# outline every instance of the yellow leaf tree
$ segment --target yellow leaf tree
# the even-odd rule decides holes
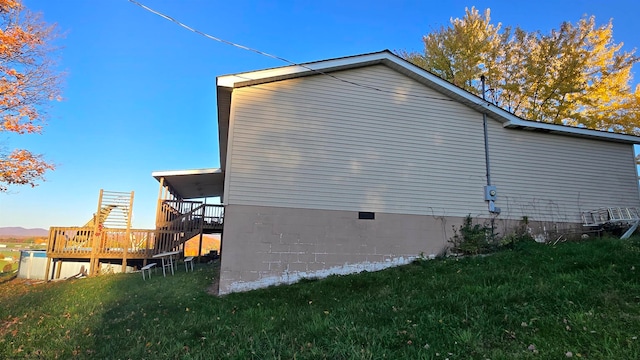
[[[545,122],[640,135],[640,87],[632,89],[632,66],[640,60],[631,52],[621,51],[623,43],[613,43],[613,25],[610,20],[606,25],[597,26],[594,17],[584,17],[575,24],[567,22],[561,24],[559,29],[543,34],[491,23],[489,8],[481,14],[476,8],[466,9],[463,19],[451,19],[449,27],[442,27],[423,37],[424,52],[398,52],[407,60],[481,97],[480,75],[485,75],[487,82],[487,99],[527,120]]]
[[[46,105],[52,100],[59,100],[60,94],[61,73],[55,71],[55,64],[52,57],[56,49],[51,43],[57,37],[56,26],[46,24],[39,15],[31,13],[25,8],[20,0],[0,0],[0,133],[7,132],[21,135],[41,133],[46,115]],[[0,192],[6,191],[9,185],[25,185],[36,186],[37,182],[43,179],[46,171],[55,169],[53,165],[45,160],[42,155],[35,154],[26,149],[16,149],[10,152],[4,147],[0,147]]]

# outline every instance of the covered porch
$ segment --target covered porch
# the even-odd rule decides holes
[[[183,245],[186,241],[199,235],[200,243],[198,250],[198,256],[202,256],[202,234],[222,234],[224,227],[224,208],[219,199],[223,197],[224,174],[220,168],[207,169],[164,171],[153,172],[152,176],[159,182],[159,190],[156,214],[156,231],[160,237],[172,236],[171,243]]]

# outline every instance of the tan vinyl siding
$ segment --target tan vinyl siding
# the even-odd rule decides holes
[[[334,73],[342,79],[366,85],[371,88],[358,87],[327,76],[312,76],[235,89],[232,96],[230,135],[225,203],[232,204],[333,210],[370,211],[404,214],[422,214],[440,216],[489,216],[482,192],[486,181],[481,114],[383,65],[378,65]],[[491,160],[493,184],[498,187],[498,205],[502,210],[501,218],[519,219],[523,216],[542,221],[579,221],[579,212],[609,206],[640,206],[632,145],[505,128],[499,122],[489,119]]]
[[[231,136],[233,137],[228,165],[226,202],[230,204],[342,210],[457,216],[486,214],[486,206],[483,200],[484,166],[482,119],[480,114],[382,65],[334,73],[342,79],[395,92],[391,93],[356,86],[320,75],[235,89],[232,96]]]
[[[638,181],[634,163],[633,145],[519,130],[505,129],[498,122],[490,121],[490,147],[492,179],[498,190],[499,198],[497,204],[502,210],[501,218],[520,218],[527,215],[531,220],[580,222],[579,212],[613,206],[628,207],[639,206]]]

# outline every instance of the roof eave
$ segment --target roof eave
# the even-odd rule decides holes
[[[179,199],[190,199],[214,197],[221,197],[223,194],[224,172],[218,168],[211,168],[209,169],[177,170],[169,171],[158,171],[152,172],[152,176],[160,182],[163,178],[163,186],[168,186],[172,194],[176,195]]]
[[[628,144],[640,144],[640,137],[631,135],[580,128],[554,124],[530,121],[520,119],[503,123],[503,127],[507,128],[537,131],[555,134],[568,135],[578,137],[595,139]]]
[[[218,174],[223,172],[220,168],[207,168],[205,169],[196,169],[178,170],[156,171],[152,172],[152,176],[159,181],[160,178],[170,176],[195,175]]]
[[[327,60],[310,63],[280,67],[236,74],[225,75],[217,77],[217,87],[235,88],[254,85],[264,83],[278,81],[312,75],[322,74],[352,68],[373,65],[381,62],[387,57],[383,54],[393,55],[388,50],[355,56]]]

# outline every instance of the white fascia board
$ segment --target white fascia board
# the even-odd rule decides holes
[[[206,169],[200,169],[178,170],[160,171],[156,171],[152,172],[152,176],[157,179],[164,177],[176,176],[189,175],[194,175],[211,174],[222,173],[222,170],[218,168],[210,168]]]
[[[217,86],[232,88],[249,85],[255,83],[269,82],[285,78],[291,78],[304,76],[310,74],[321,74],[328,71],[335,71],[344,68],[350,68],[356,66],[363,66],[367,64],[378,62],[393,55],[387,51],[379,52],[355,56],[321,61],[303,64],[255,71],[221,76],[217,77]]]
[[[246,82],[264,80],[274,78],[279,78],[285,76],[292,76],[299,75],[313,70],[306,69],[306,67],[316,70],[319,66],[305,65],[305,67],[301,66],[291,66],[243,73],[221,76],[217,77],[217,86],[232,88],[239,84]]]
[[[601,131],[575,127],[540,122],[528,121],[517,118],[515,121],[510,121],[503,124],[503,127],[508,128],[525,128],[538,129],[554,133],[562,133],[575,136],[582,137],[596,138],[616,142],[635,144],[640,144],[640,137],[632,135]]]

